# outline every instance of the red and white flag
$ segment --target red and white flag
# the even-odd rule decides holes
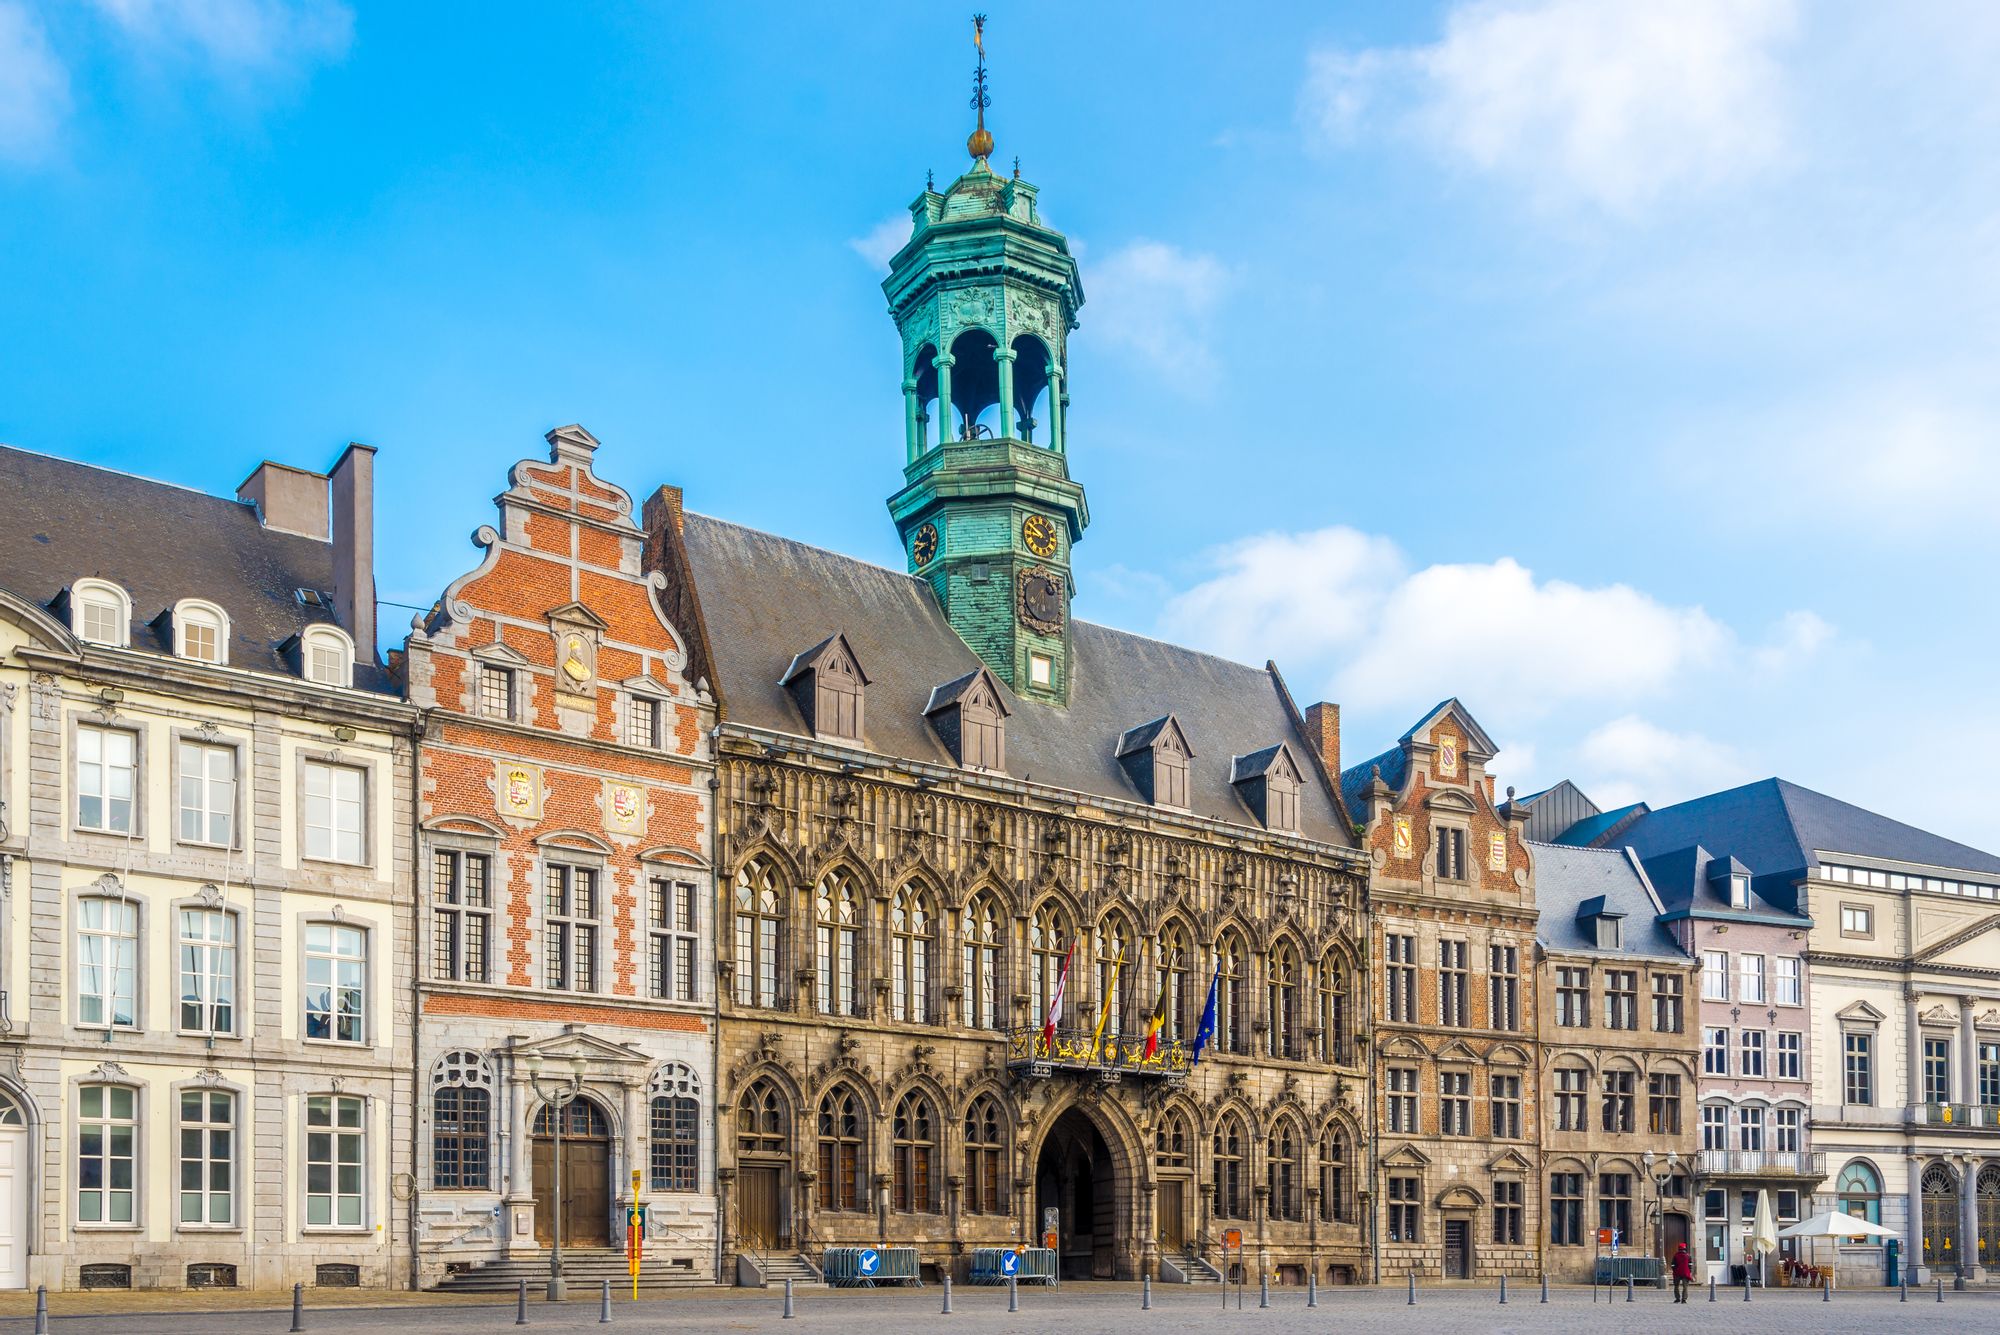
[[[1052,1051],[1056,1029],[1060,1018],[1074,951],[1074,941],[1066,953],[1064,964],[1051,997],[1042,1035],[1042,1046],[1045,1053]]]

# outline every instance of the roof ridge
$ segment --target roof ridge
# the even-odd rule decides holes
[[[56,462],[70,466],[106,473],[157,486],[179,490],[227,505],[255,508],[251,503],[236,497],[223,496],[192,486],[45,451],[34,450],[0,441],[0,449],[30,458]]]

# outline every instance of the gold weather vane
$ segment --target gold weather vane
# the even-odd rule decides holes
[[[990,155],[994,146],[993,137],[984,124],[984,112],[990,105],[983,42],[983,27],[987,17],[982,13],[973,15],[975,47],[978,53],[973,94],[970,104],[977,114],[976,130],[967,138],[967,150],[975,161],[984,162]]]

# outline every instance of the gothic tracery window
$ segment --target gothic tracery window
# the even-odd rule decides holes
[[[699,1079],[688,1065],[670,1061],[654,1072],[650,1084],[650,1182],[654,1191],[689,1193],[698,1191],[701,1113]]]
[[[738,1155],[787,1154],[790,1144],[790,1105],[774,1081],[765,1076],[752,1084],[739,1101],[737,1116]]]
[[[1280,1121],[1267,1142],[1267,1190],[1271,1217],[1280,1220],[1297,1220],[1302,1218],[1298,1164],[1299,1140],[1293,1123],[1288,1117]]]
[[[1247,1140],[1240,1117],[1233,1113],[1224,1115],[1213,1136],[1212,1199],[1213,1214],[1219,1218],[1239,1219],[1247,1217],[1245,1210],[1244,1176]]]
[[[964,1125],[965,1163],[966,1176],[964,1209],[973,1214],[999,1214],[1006,1210],[999,1176],[1005,1149],[1004,1130],[998,1103],[991,1094],[976,1097],[967,1108]]]
[[[823,878],[815,896],[815,977],[818,1008],[824,1015],[859,1015],[862,996],[858,983],[862,898],[850,873],[844,868],[836,868]]]
[[[1219,972],[1217,1025],[1215,1041],[1223,1051],[1248,1054],[1249,1049],[1249,1018],[1247,1012],[1248,986],[1248,953],[1241,934],[1232,930],[1225,934],[1218,948]]]
[[[963,961],[962,998],[962,1017],[965,1024],[977,1028],[990,1029],[996,1026],[1000,1012],[998,994],[1002,977],[999,964],[1001,918],[990,895],[978,894],[968,902],[961,919],[961,934]]]
[[[929,895],[919,885],[907,885],[896,892],[890,912],[892,964],[891,1007],[893,1019],[927,1024],[931,1018],[929,1002],[934,916]]]
[[[1269,982],[1269,1028],[1267,1037],[1269,1056],[1295,1059],[1303,1056],[1300,1007],[1301,964],[1296,949],[1287,941],[1272,955]]]
[[[760,857],[745,864],[737,873],[735,891],[734,997],[738,1005],[772,1007],[778,1005],[780,936],[783,917],[783,899],[775,866]]]
[[[435,1190],[481,1190],[489,1188],[492,1072],[481,1053],[461,1050],[445,1053],[433,1067],[431,1079],[432,1119],[432,1171]]]
[[[1101,920],[1095,934],[1096,980],[1095,1003],[1104,1017],[1103,1032],[1107,1040],[1118,1038],[1124,1033],[1125,980],[1132,940],[1131,928],[1123,915],[1114,911]],[[1090,1017],[1094,1027],[1097,1022],[1097,1014]]]
[[[1172,922],[1162,930],[1156,943],[1155,998],[1164,995],[1165,1003],[1161,1042],[1163,1047],[1174,1040],[1191,1038],[1193,1029],[1188,1010],[1192,989],[1190,984],[1191,958],[1186,930],[1179,922]]]
[[[839,1085],[822,1097],[818,1111],[818,1198],[821,1209],[833,1211],[861,1211],[867,1209],[863,1181],[864,1148],[862,1126],[862,1105],[858,1096],[849,1086]]]
[[[936,1209],[933,1190],[933,1169],[936,1146],[936,1122],[930,1100],[919,1092],[904,1095],[896,1106],[893,1123],[894,1148],[893,1195],[894,1209],[907,1213],[933,1213]]]
[[[1338,955],[1330,953],[1322,960],[1317,976],[1318,1039],[1320,1060],[1327,1063],[1339,1063],[1345,1060],[1345,980]]]
[[[1046,1018],[1050,1002],[1063,972],[1066,956],[1072,942],[1072,932],[1066,916],[1057,904],[1045,903],[1035,913],[1030,923],[1029,940],[1031,971],[1031,998],[1034,1020],[1039,1024]]]

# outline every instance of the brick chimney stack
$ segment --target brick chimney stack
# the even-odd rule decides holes
[[[1309,706],[1304,712],[1306,737],[1318,755],[1330,779],[1337,785],[1341,772],[1340,729],[1340,713],[1338,704],[1320,702]]]

